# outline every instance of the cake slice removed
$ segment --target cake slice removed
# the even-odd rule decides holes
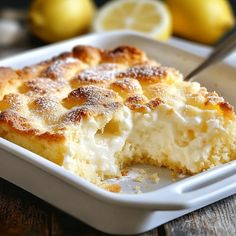
[[[152,60],[148,59],[144,52],[136,48],[128,46],[121,46],[112,50],[105,50],[87,46],[77,46],[70,52],[65,53],[44,62],[18,70],[7,68],[0,68],[0,136],[28,149],[38,154],[95,184],[103,186],[106,179],[121,176],[122,169],[135,163],[142,163],[166,167],[175,171],[190,174],[195,174],[213,167],[236,159],[236,120],[232,106],[214,92],[209,92],[197,82],[184,82],[182,76],[176,69],[164,67]],[[109,190],[115,190],[106,185]]]

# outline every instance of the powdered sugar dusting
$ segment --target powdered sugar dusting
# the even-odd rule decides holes
[[[48,111],[52,109],[55,109],[58,105],[58,103],[54,100],[50,99],[46,97],[41,97],[37,98],[34,102],[35,105],[37,110],[43,112]]]
[[[19,110],[22,105],[23,101],[20,96],[19,94],[7,94],[9,95],[5,95],[3,99],[2,103],[6,103],[9,108],[16,111]]]
[[[66,122],[74,122],[79,121],[84,117],[88,116],[92,114],[94,115],[105,114],[109,112],[112,112],[121,106],[121,105],[116,94],[111,90],[106,89],[94,86],[84,86],[72,91],[65,100],[65,102],[72,103],[74,104],[74,108],[67,113],[64,118],[65,123]]]
[[[157,66],[145,65],[136,65],[136,66],[129,68],[128,69],[117,74],[117,77],[122,78],[126,77],[133,78],[140,80],[140,79],[145,80],[151,80],[158,79],[158,80],[166,76],[166,69],[162,67]]]
[[[142,88],[138,81],[133,79],[127,78],[122,79],[124,80],[116,80],[112,85],[122,90],[123,90],[128,93],[129,92],[137,92],[142,91]]]
[[[113,100],[115,100],[116,96],[114,92],[110,90],[93,86],[84,86],[74,90],[69,94],[68,99],[81,99],[85,100],[85,103],[94,105],[103,104]]]
[[[66,82],[67,81],[58,81],[52,80],[49,78],[41,78],[41,77],[39,78],[31,79],[25,83],[26,87],[30,90],[28,91],[35,93],[33,94],[37,94],[37,93],[42,95],[50,92],[54,92],[59,91],[65,86]]]
[[[54,61],[44,72],[43,75],[47,77],[49,77],[53,79],[61,79],[62,77],[64,67],[70,64],[78,63],[79,61],[78,59],[71,57],[66,57],[66,58]]]
[[[84,83],[82,82],[97,83],[104,83],[109,82],[115,79],[115,73],[118,66],[117,64],[109,63],[103,63],[93,68],[86,70],[85,70],[78,75],[77,78],[78,81]]]
[[[57,123],[58,119],[60,115],[57,113],[60,113],[58,107],[59,109],[59,103],[53,99],[46,97],[39,97],[33,101],[33,103],[31,107],[32,111],[36,113],[38,115],[42,116],[48,124],[52,124]]]

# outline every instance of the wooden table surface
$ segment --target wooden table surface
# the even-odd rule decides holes
[[[94,236],[107,235],[95,230],[76,219],[51,206],[45,202],[29,193],[2,179],[0,179],[0,236]],[[200,235],[205,236],[205,235],[234,236],[236,235],[236,195],[235,195],[189,214],[172,221],[146,233],[142,234],[144,236],[155,236],[159,235],[174,236]]]

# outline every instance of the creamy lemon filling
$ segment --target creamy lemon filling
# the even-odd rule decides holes
[[[198,172],[201,168],[202,163],[206,162],[211,157],[214,145],[218,145],[217,142],[227,135],[223,119],[217,118],[217,111],[204,111],[192,106],[186,106],[175,109],[167,105],[160,105],[160,107],[155,111],[146,114],[134,113],[133,116],[133,129],[127,139],[124,147],[121,153],[121,159],[124,157],[135,161],[135,158],[142,157],[141,161],[145,163],[145,158],[161,166],[168,166],[172,168],[181,168],[193,173]],[[194,113],[195,116],[186,115],[186,113]],[[229,160],[229,156],[224,158]]]
[[[79,126],[73,127],[67,131],[68,145],[68,152],[64,160],[63,166],[74,173],[84,176],[91,181],[96,182],[95,176],[103,179],[120,175],[120,168],[128,163],[142,162],[145,163],[152,163],[161,166],[166,166],[172,169],[182,169],[192,173],[196,173],[202,170],[203,166],[208,164],[209,160],[214,164],[230,160],[229,152],[225,151],[224,155],[217,155],[217,147],[222,150],[222,142],[226,150],[229,136],[223,117],[219,117],[216,110],[202,110],[191,105],[177,106],[173,107],[166,104],[161,104],[156,110],[145,113],[132,112],[125,106],[112,117],[108,118],[105,122],[99,122],[93,118],[87,121],[83,121]]]
[[[97,182],[93,178],[98,176],[102,179],[109,176],[117,176],[121,173],[115,157],[116,153],[121,151],[129,134],[132,129],[132,122],[131,113],[127,107],[123,108],[112,117],[108,118],[105,122],[98,121],[93,118],[86,121],[81,122],[79,126],[73,126],[66,132],[68,143],[68,152],[64,159],[63,166],[74,173],[84,176],[86,176],[89,180]],[[93,174],[97,172],[97,176]]]

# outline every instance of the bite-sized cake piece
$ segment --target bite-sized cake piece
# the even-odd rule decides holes
[[[14,70],[10,68],[0,68],[0,136],[28,149],[48,159],[74,173],[100,186],[105,186],[103,180],[113,177],[119,177],[123,168],[134,163],[145,163],[160,166],[164,166],[172,170],[184,173],[193,174],[206,170],[214,166],[236,159],[236,120],[232,106],[214,92],[209,92],[197,82],[185,82],[179,72],[172,68],[164,67],[152,60],[148,59],[144,52],[131,46],[121,46],[112,50],[105,50],[87,46],[77,46],[70,52],[65,53],[44,62],[18,70]]]

